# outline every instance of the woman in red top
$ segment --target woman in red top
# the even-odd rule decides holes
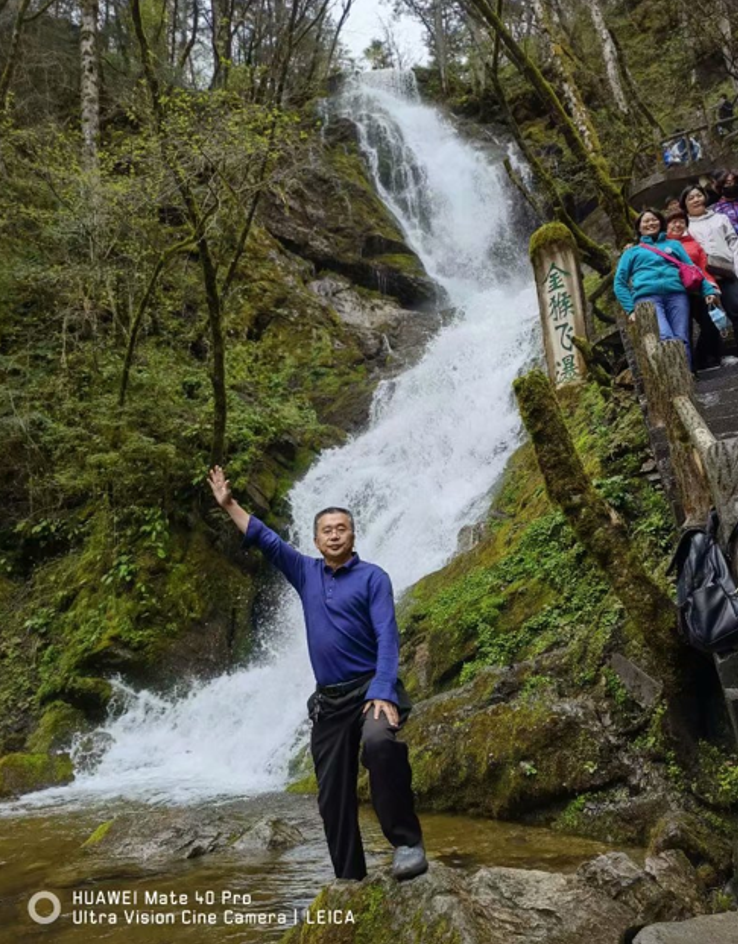
[[[699,337],[696,344],[691,347],[694,352],[694,369],[698,370],[719,366],[721,361],[721,348],[722,342],[720,333],[709,314],[704,297],[695,293],[689,293],[689,299],[691,320],[699,326]],[[679,208],[667,213],[667,238],[680,242],[692,262],[700,268],[705,278],[716,286],[716,294],[720,293],[715,279],[707,270],[707,256],[701,245],[687,231],[687,215]]]

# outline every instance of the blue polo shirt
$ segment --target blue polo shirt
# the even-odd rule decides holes
[[[374,671],[375,675],[367,692],[366,700],[381,699],[397,703],[396,687],[399,658],[399,634],[396,622],[392,587],[389,575],[378,566],[361,560],[356,553],[335,572],[320,559],[301,554],[252,514],[243,539],[243,547],[255,546],[281,571],[300,595],[306,624],[309,655],[318,685],[337,684]]]

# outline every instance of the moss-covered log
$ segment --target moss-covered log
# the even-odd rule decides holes
[[[523,420],[532,440],[550,499],[562,509],[582,545],[601,568],[630,617],[631,626],[644,646],[657,656],[657,662],[671,664],[676,644],[674,633],[675,615],[673,604],[649,577],[635,554],[623,525],[616,513],[595,490],[576,451],[551,384],[541,371],[535,370],[515,382],[514,387]]]

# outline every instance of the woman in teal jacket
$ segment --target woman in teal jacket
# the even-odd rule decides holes
[[[638,244],[627,249],[620,258],[614,281],[614,291],[621,305],[632,319],[636,302],[652,302],[656,310],[661,340],[678,339],[684,343],[688,362],[691,370],[692,361],[689,338],[690,313],[688,296],[680,278],[679,267],[648,247],[650,246],[688,265],[693,263],[679,242],[667,239],[665,234],[666,224],[662,214],[654,210],[646,210],[639,215],[636,221],[636,234]],[[708,303],[717,301],[716,287],[704,278],[700,290]]]

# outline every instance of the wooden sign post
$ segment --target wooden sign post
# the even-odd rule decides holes
[[[570,230],[563,224],[556,222],[544,225],[534,232],[530,241],[530,256],[535,275],[548,372],[556,387],[571,383],[581,382],[586,371],[585,362],[573,342],[573,336],[586,337],[584,297],[578,253],[575,240]]]

